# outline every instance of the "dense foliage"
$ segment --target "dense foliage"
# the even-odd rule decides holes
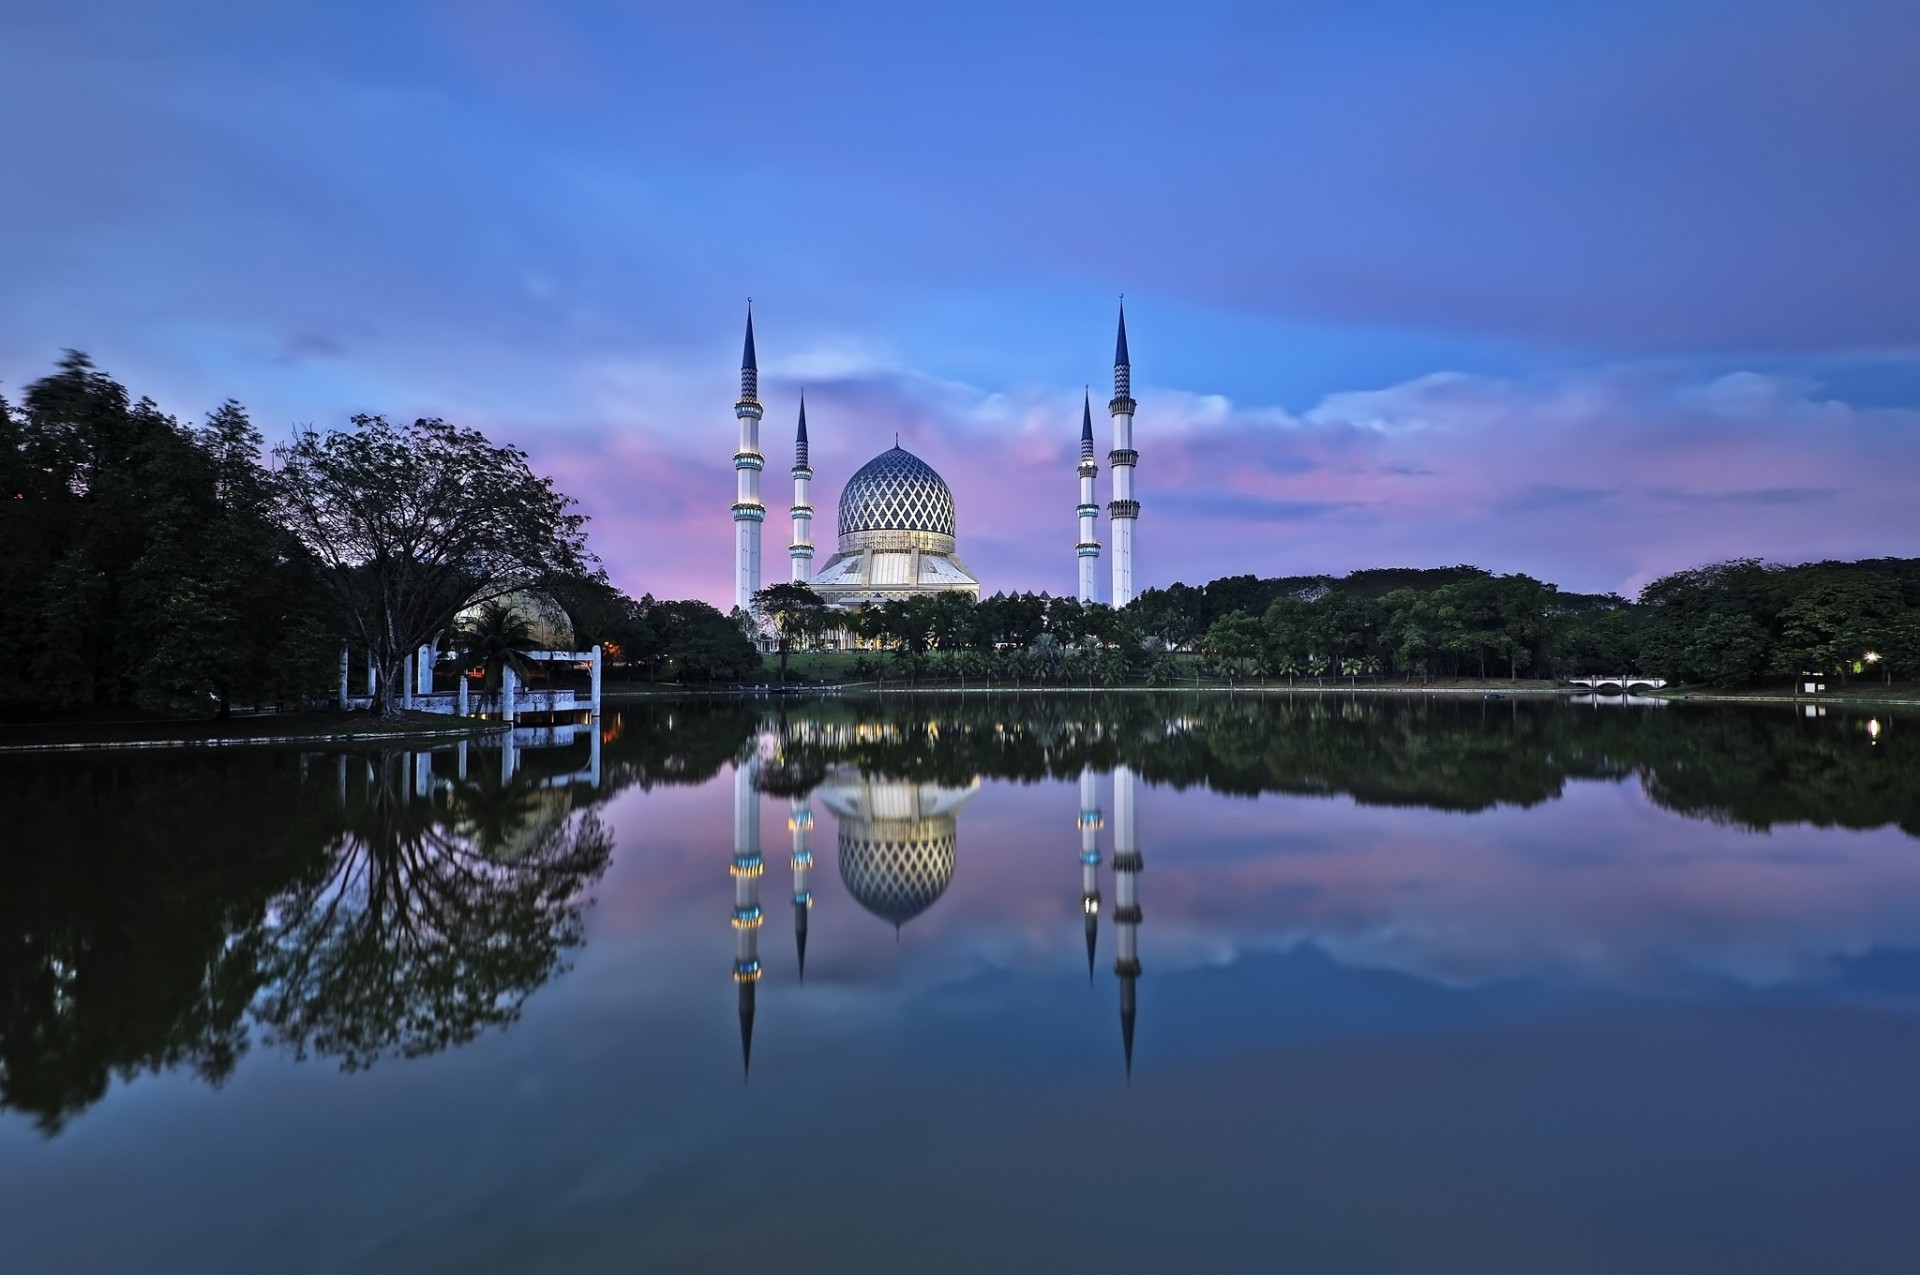
[[[146,399],[136,401],[80,354],[69,354],[54,374],[31,385],[19,410],[0,402],[0,595],[0,711],[142,709],[166,712],[224,712],[231,704],[294,703],[324,689],[333,675],[336,648],[311,555],[270,518],[271,479],[259,464],[260,437],[238,404],[226,403],[197,428],[181,425]]]
[[[568,613],[580,644],[606,643],[616,668],[679,681],[735,683],[756,675],[760,658],[736,621],[702,602],[628,598],[594,568],[570,500],[529,469],[524,453],[436,419],[401,425],[364,415],[339,432],[304,431],[276,451],[277,469],[263,464],[262,438],[238,403],[226,402],[198,426],[183,425],[100,372],[83,354],[69,353],[54,374],[29,385],[20,406],[0,405],[0,715],[228,714],[233,708],[308,707],[334,702],[342,642],[381,668],[378,709],[390,709],[405,655],[431,640],[489,674],[492,681],[530,645],[508,612],[457,625],[458,612],[523,586],[546,592]]]
[[[1740,561],[1675,573],[1650,584],[1636,603],[1614,594],[1571,594],[1526,575],[1499,576],[1474,566],[1357,571],[1347,576],[1225,577],[1198,588],[1183,584],[1148,590],[1122,611],[1039,594],[998,595],[975,602],[956,594],[883,603],[857,612],[848,628],[892,657],[861,671],[910,677],[977,678],[1015,684],[1167,685],[1198,672],[1225,679],[1528,678],[1627,673],[1732,687],[1811,671],[1842,680],[1868,672],[1883,679],[1920,676],[1920,559],[1886,559],[1852,563],[1824,562],[1792,567]]]

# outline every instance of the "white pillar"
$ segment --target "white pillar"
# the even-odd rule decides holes
[[[509,729],[502,735],[502,785],[509,784],[517,772],[518,760],[518,749],[513,729]]]
[[[510,723],[515,720],[518,685],[517,672],[509,665],[503,668],[502,683],[501,716],[503,720]]]
[[[433,693],[433,678],[434,648],[431,643],[420,646],[418,653],[418,695],[425,696]]]
[[[465,782],[468,776],[469,756],[469,740],[463,739],[456,745],[457,767],[457,777],[461,782]]]
[[[750,610],[761,583],[761,540],[765,510],[760,494],[760,475],[765,463],[757,437],[763,410],[757,398],[757,369],[751,315],[749,311],[741,375],[741,392],[735,408],[738,425],[738,446],[733,458],[737,478],[736,499],[731,509],[736,526],[735,565],[735,607]]]
[[[340,650],[338,688],[338,703],[341,711],[346,711],[349,706],[349,651],[346,643],[342,642]]]
[[[1078,599],[1082,605],[1091,605],[1096,601],[1098,560],[1101,547],[1097,539],[1096,521],[1099,513],[1096,492],[1097,464],[1094,453],[1094,444],[1089,399],[1083,394],[1083,423],[1081,439],[1081,455],[1078,467],[1079,499],[1077,510],[1079,537],[1076,547],[1078,570]]]
[[[415,669],[413,660],[403,659],[401,663],[402,687],[402,706],[411,710],[414,706],[414,681]]]
[[[591,684],[590,700],[592,713],[597,717],[601,711],[604,653],[602,644],[596,644],[592,647],[590,668]]]
[[[804,584],[810,580],[814,552],[811,529],[813,511],[810,501],[810,483],[813,473],[810,463],[804,397],[801,402],[794,463],[791,473],[793,484],[793,499],[791,507],[792,539],[789,550],[791,563],[791,583]]]
[[[1139,508],[1134,489],[1134,471],[1138,457],[1133,447],[1131,434],[1135,403],[1130,393],[1130,361],[1122,310],[1119,323],[1114,372],[1114,396],[1109,405],[1114,431],[1113,449],[1109,455],[1113,497],[1108,508],[1112,528],[1113,548],[1111,605],[1118,609],[1134,599],[1134,537]]]
[[[601,781],[602,737],[598,722],[589,723],[589,745],[590,749],[589,770],[589,784],[597,789]]]
[[[464,717],[469,715],[469,682],[464,670],[456,674],[456,705],[458,715]]]
[[[378,671],[375,657],[370,648],[367,655],[367,671],[366,682],[367,694],[370,699],[377,694],[378,680]]]

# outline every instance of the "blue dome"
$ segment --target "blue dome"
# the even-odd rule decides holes
[[[848,480],[839,502],[839,535],[870,531],[911,531],[953,536],[955,526],[954,506],[950,489],[937,472],[914,455],[897,446],[868,462]]]

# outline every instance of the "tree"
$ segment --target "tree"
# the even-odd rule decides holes
[[[807,641],[821,632],[827,618],[827,604],[819,594],[804,584],[782,582],[764,588],[754,595],[754,610],[759,617],[773,628],[777,642],[780,682],[786,683],[790,648],[795,641]]]
[[[1213,667],[1226,675],[1230,680],[1250,674],[1261,657],[1264,637],[1260,622],[1244,612],[1230,612],[1215,621],[1201,641],[1201,654]]]
[[[355,634],[381,672],[374,710],[384,716],[395,714],[402,663],[414,650],[447,630],[460,610],[561,573],[583,573],[589,562],[583,531],[584,516],[567,512],[573,502],[529,469],[524,451],[492,445],[481,432],[429,418],[398,426],[378,416],[358,415],[350,431],[304,431],[274,452],[283,466],[275,490],[275,514],[320,562],[344,628]]]
[[[533,671],[527,655],[539,645],[527,618],[506,601],[496,599],[484,603],[460,622],[453,634],[457,658],[463,671],[476,667],[483,669],[483,688],[490,693],[501,689],[506,669],[511,668],[523,679]]]

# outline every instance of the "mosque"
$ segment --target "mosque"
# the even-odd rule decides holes
[[[930,465],[897,444],[868,461],[845,484],[838,503],[838,549],[814,571],[812,480],[805,401],[800,401],[792,470],[790,581],[810,586],[834,607],[853,608],[881,601],[956,592],[978,599],[981,584],[958,553],[956,502],[948,484]],[[762,535],[766,514],[759,483],[766,464],[759,439],[763,408],[758,398],[757,363],[752,313],[749,307],[737,402],[736,499],[731,508],[735,526],[734,606],[748,611],[763,584]],[[1130,363],[1123,306],[1119,318],[1113,377],[1113,448],[1108,452],[1112,496],[1106,507],[1114,539],[1109,603],[1118,608],[1134,599],[1134,534],[1140,508],[1133,482],[1138,456],[1131,443],[1135,403],[1130,393]],[[1077,598],[1084,604],[1098,602],[1097,463],[1089,397],[1083,401],[1078,478]]]

